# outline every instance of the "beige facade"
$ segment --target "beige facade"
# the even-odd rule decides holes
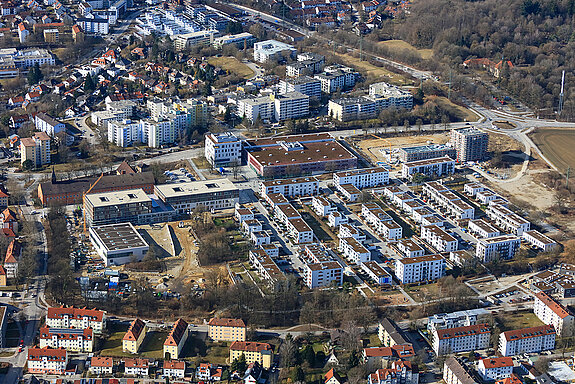
[[[147,331],[147,327],[145,323],[140,319],[135,319],[131,324],[123,338],[122,343],[123,348],[123,352],[135,354],[137,353],[145,337]]]
[[[244,355],[247,364],[258,362],[262,367],[266,369],[270,368],[273,362],[273,351],[271,345],[266,343],[250,342],[244,342],[234,341],[229,348],[229,359],[230,363]]]
[[[34,167],[39,167],[43,165],[51,163],[50,148],[50,138],[45,132],[36,132],[32,138],[22,138],[20,142],[21,164],[28,160],[32,161]]]
[[[208,334],[209,338],[215,341],[246,341],[246,327],[244,322],[240,319],[218,318],[212,318],[208,324]]]

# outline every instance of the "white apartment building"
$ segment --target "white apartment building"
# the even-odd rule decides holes
[[[321,82],[317,79],[312,78],[308,76],[302,76],[294,78],[288,78],[284,80],[280,80],[279,85],[279,94],[285,94],[293,92],[298,92],[308,96],[311,98],[320,99],[321,97]]]
[[[374,261],[369,261],[361,264],[361,267],[366,274],[377,284],[381,285],[388,284],[392,284],[392,276],[379,264]]]
[[[80,308],[70,307],[66,308],[62,307],[50,307],[46,316],[45,322],[47,327],[54,328],[71,328],[84,329],[91,328],[95,334],[102,333],[105,328],[106,317],[105,316],[105,312],[93,309]]]
[[[384,82],[372,84],[369,87],[369,95],[380,98],[385,100],[385,104],[386,108],[411,109],[413,106],[413,96],[411,92],[402,89],[398,87]]]
[[[512,233],[518,236],[522,236],[523,232],[530,230],[530,222],[523,218],[506,207],[498,204],[494,204],[489,206],[486,213],[488,217],[496,223],[496,225],[500,227],[504,230]]]
[[[403,234],[402,227],[394,221],[392,220],[390,221],[382,221],[378,227],[378,231],[380,235],[384,237],[388,241],[394,241],[402,238]]]
[[[253,211],[248,208],[242,207],[238,204],[235,208],[234,216],[237,221],[241,224],[243,221],[248,220],[253,220],[255,217]]]
[[[323,72],[314,75],[314,78],[319,80],[321,83],[321,88],[322,92],[329,94],[351,88],[355,85],[357,78],[359,78],[359,73],[352,68],[346,67],[342,65],[334,65],[325,67]]]
[[[146,377],[149,375],[149,367],[150,363],[148,359],[134,358],[130,358],[128,359],[124,359],[124,371],[125,375],[129,376]]]
[[[519,237],[508,235],[502,235],[489,238],[481,239],[480,238],[476,246],[476,257],[485,263],[498,259],[504,260],[513,258],[516,253],[519,250],[521,242]]]
[[[34,121],[36,129],[43,132],[47,133],[51,137],[53,137],[60,132],[65,129],[65,125],[44,113],[40,112],[36,114]]]
[[[343,254],[345,258],[358,265],[365,262],[371,261],[371,252],[366,248],[362,244],[352,237],[347,237],[345,238],[340,238],[339,245],[339,251]]]
[[[534,313],[544,324],[553,325],[558,335],[562,337],[568,337],[574,334],[574,317],[572,313],[561,304],[543,292],[541,292],[536,294],[534,305]]]
[[[484,381],[495,381],[504,379],[510,377],[512,373],[514,364],[512,357],[503,357],[495,358],[491,357],[489,358],[483,359],[478,362],[477,365],[478,372]]]
[[[382,167],[376,167],[374,168],[357,169],[352,171],[338,172],[333,174],[334,185],[342,185],[349,184],[354,185],[357,189],[370,188],[385,185],[389,183],[389,171]]]
[[[428,317],[427,328],[431,335],[435,330],[439,329],[454,328],[473,325],[477,323],[478,318],[477,314],[470,311],[459,311],[457,312],[437,314]]]
[[[365,233],[359,228],[352,224],[341,224],[339,230],[338,237],[339,239],[350,238],[350,237],[355,239],[356,241],[361,242],[365,241],[367,237]]]
[[[421,238],[433,247],[433,248],[442,253],[456,251],[458,248],[458,241],[441,227],[434,225],[430,225],[426,226],[422,226],[421,231]]]
[[[237,138],[237,136],[230,132],[218,134],[210,133],[206,134],[205,139],[205,143],[204,154],[208,162],[215,167],[220,166],[224,166],[234,164],[240,165],[241,161],[242,145],[241,140]]]
[[[445,260],[441,255],[433,254],[435,255],[430,255],[407,258],[397,259],[395,263],[395,275],[401,284],[407,284],[437,280],[445,275]]]
[[[282,59],[285,59],[289,57],[294,57],[297,51],[297,50],[291,45],[274,40],[265,40],[267,41],[258,42],[254,43],[254,49],[253,56],[255,61],[261,63],[276,62]]]
[[[549,252],[556,248],[559,245],[554,240],[536,230],[530,230],[523,232],[522,239],[524,240],[533,247],[540,249],[544,252]]]
[[[482,191],[486,188],[483,184],[475,182],[471,182],[464,185],[464,193],[472,197],[476,196],[477,193]]]
[[[303,252],[300,254],[304,260],[303,273],[304,271],[303,277],[305,284],[311,289],[329,286],[330,285],[340,286],[343,282],[343,267],[334,259],[330,255],[328,251],[322,246],[318,244],[310,244],[305,246]]]
[[[328,225],[333,228],[338,228],[339,226],[343,224],[347,224],[349,221],[347,217],[343,214],[337,211],[334,211],[328,215]]]
[[[319,196],[314,196],[312,199],[312,208],[318,216],[323,217],[330,215],[332,213],[337,211],[337,208],[326,198]]]
[[[281,194],[287,198],[293,198],[303,196],[313,196],[319,194],[319,180],[315,177],[296,177],[298,178],[272,180],[268,181],[262,181],[260,184],[260,193],[264,198],[271,193]]]
[[[539,353],[543,351],[555,349],[556,331],[552,325],[544,325],[535,327],[521,329],[503,332],[499,336],[498,352],[503,356],[513,356],[525,353]]]
[[[463,365],[454,357],[450,357],[445,360],[443,371],[443,379],[446,384],[478,384]]]
[[[104,357],[94,356],[90,358],[90,363],[89,372],[94,375],[111,375],[113,371],[114,366],[114,362],[112,357]]]
[[[490,238],[500,236],[500,231],[484,220],[479,218],[478,220],[474,220],[470,221],[468,227],[469,233],[473,235],[478,238]]]
[[[401,239],[397,241],[396,246],[403,256],[409,258],[423,256],[425,251],[420,245],[410,238],[404,238],[406,239]]]
[[[362,215],[369,224],[382,236],[391,241],[399,239],[402,237],[402,227],[395,222],[380,206],[375,203],[366,203],[362,205]]]
[[[51,348],[63,348],[69,351],[87,353],[93,352],[94,342],[93,332],[91,328],[81,329],[72,328],[68,329],[60,328],[52,328],[45,327],[41,328],[39,337],[40,341],[40,348],[50,347]]]
[[[65,373],[68,362],[68,358],[67,351],[62,348],[56,349],[45,347],[47,348],[29,347],[27,354],[27,367],[28,373],[46,375],[62,375]]]
[[[349,184],[345,184],[343,185],[336,185],[337,190],[342,196],[345,201],[350,202],[354,202],[358,200],[361,193],[361,192],[358,188],[353,185]]]
[[[299,244],[312,243],[314,236],[313,230],[309,226],[303,219],[299,218],[292,218],[287,221],[288,235],[293,239],[294,243]]]
[[[431,159],[404,163],[402,167],[402,178],[409,180],[411,180],[415,174],[420,174],[431,177],[440,177],[452,174],[455,172],[455,161],[448,157],[440,157],[442,158]]]
[[[437,356],[484,349],[489,348],[490,337],[491,333],[488,324],[483,323],[467,326],[434,330],[436,331],[433,334],[433,350]]]

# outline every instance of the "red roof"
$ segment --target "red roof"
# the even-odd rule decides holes
[[[552,325],[543,325],[541,326],[521,329],[503,332],[504,337],[507,341],[537,337],[553,334],[557,333]]]
[[[145,323],[140,319],[136,318],[131,324],[123,338],[123,340],[132,341],[133,341],[137,340],[140,336],[145,327]]]
[[[409,344],[404,344],[400,345],[396,345],[392,347],[379,347],[365,348],[364,353],[366,357],[405,357],[414,356],[415,354],[413,346]]]
[[[561,318],[563,319],[571,315],[572,315],[564,306],[557,302],[545,293],[541,292],[536,294],[536,298],[543,302],[545,305]]]
[[[449,339],[459,337],[463,337],[480,334],[490,333],[490,329],[488,324],[484,323],[480,324],[451,328],[437,330],[437,337],[441,340]]]
[[[326,373],[325,378],[325,382],[329,381],[330,379],[335,378],[338,382],[342,382],[341,378],[334,369],[335,368],[332,368]]]
[[[487,369],[499,368],[504,367],[508,367],[513,366],[513,359],[510,357],[500,357],[498,358],[489,358],[483,359],[479,362],[483,363],[484,367]]]
[[[93,309],[80,308],[72,307],[49,307],[48,310],[47,318],[54,319],[60,319],[67,315],[71,319],[80,319],[84,317],[89,317],[91,320],[100,322],[103,321],[104,312],[99,310]]]
[[[52,339],[53,335],[57,335],[58,339],[71,340],[77,339],[81,336],[86,340],[91,340],[93,337],[93,329],[89,328],[84,329],[81,335],[76,333],[69,332],[65,329],[57,329],[61,332],[50,331],[50,327],[42,327],[40,330],[40,339]]]
[[[66,356],[67,354],[65,348],[54,348],[46,347],[42,348],[36,347],[32,347],[28,349],[28,361],[40,361],[46,359],[50,361],[66,361]]]
[[[134,368],[132,367],[139,368],[148,368],[149,364],[149,360],[145,359],[137,358],[133,359],[124,359],[124,363],[125,367],[130,368]]]
[[[184,361],[174,360],[169,361],[165,360],[163,363],[163,369],[172,369],[185,370],[185,363]]]
[[[254,352],[271,351],[273,350],[271,345],[267,343],[251,342],[238,341],[234,341],[230,346],[230,350],[244,351],[249,352]]]
[[[91,366],[94,367],[113,367],[113,358],[111,357],[97,357],[95,356],[91,358]]]
[[[163,345],[178,345],[182,339],[186,330],[187,330],[188,324],[182,319],[178,319],[175,323],[170,333],[166,339]]]
[[[14,264],[19,262],[17,261],[20,256],[21,252],[21,245],[18,241],[14,240],[12,240],[7,249],[4,264],[12,263]]]
[[[245,324],[242,319],[222,318],[213,318],[209,321],[208,325],[213,326],[219,326],[238,327],[246,327]]]

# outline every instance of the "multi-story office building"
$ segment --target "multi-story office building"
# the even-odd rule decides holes
[[[266,41],[254,43],[254,60],[257,62],[264,63],[277,62],[295,56],[297,50],[291,45],[274,40],[266,40]]]
[[[21,138],[20,141],[21,164],[23,164],[28,160],[30,160],[35,168],[41,167],[43,165],[50,164],[51,160],[50,143],[51,139],[45,132],[36,132],[32,138]]]
[[[488,324],[483,323],[467,326],[435,330],[433,337],[432,347],[437,356],[448,354],[485,349],[489,347],[490,338],[491,332]]]
[[[438,226],[434,225],[430,225],[426,226],[422,226],[421,231],[421,235],[422,239],[432,246],[436,250],[443,253],[455,251],[458,249],[458,241],[453,236],[448,233],[442,228]]]
[[[83,329],[73,328],[56,328],[42,327],[40,330],[39,341],[40,339],[40,348],[44,348],[48,347],[57,349],[58,348],[63,348],[69,351],[84,353],[89,353],[93,352],[94,342],[93,330],[90,328]]]
[[[400,283],[405,284],[437,280],[445,275],[445,260],[442,256],[435,254],[401,259],[397,259],[395,263],[395,274]]]
[[[337,172],[333,174],[334,185],[340,185],[351,184],[359,189],[376,187],[385,185],[389,183],[389,171],[382,167],[376,167],[372,168],[367,168],[341,172]]]
[[[199,207],[203,207],[208,210],[233,209],[239,201],[239,190],[232,182],[225,178],[173,184],[156,185],[154,191],[159,200],[173,208],[177,213],[188,213],[192,210]]]
[[[266,343],[239,341],[234,341],[229,348],[229,361],[232,362],[243,355],[245,358],[247,364],[258,363],[265,369],[269,369],[273,362],[273,349],[271,345]]]
[[[415,174],[420,174],[431,177],[440,177],[452,174],[455,172],[455,161],[448,157],[442,157],[438,158],[404,163],[402,167],[402,178],[411,180]]]
[[[461,163],[472,161],[480,161],[485,159],[487,153],[489,138],[489,134],[481,131],[473,127],[466,127],[468,128],[455,129],[451,130],[451,143],[457,152],[457,161]]]
[[[58,348],[56,349],[47,347],[43,348],[33,347],[28,348],[27,365],[27,371],[32,374],[51,375],[62,375],[66,372],[66,368],[68,363],[68,357],[66,349],[62,348]]]
[[[105,312],[93,309],[70,307],[66,308],[62,307],[50,307],[46,316],[45,322],[47,327],[56,329],[67,328],[85,329],[90,328],[96,333],[98,334],[102,333],[105,328],[106,319]]]
[[[241,165],[242,149],[242,144],[240,139],[231,132],[227,132],[219,134],[209,133],[205,135],[205,149],[204,151],[207,161],[215,167],[220,166],[226,166],[232,164]]]
[[[89,236],[93,246],[98,254],[103,259],[105,266],[116,265],[120,265],[136,261],[141,261],[145,256],[149,250],[149,246],[130,222],[124,222],[117,224],[113,224],[98,226],[91,226],[89,229]]]
[[[456,150],[453,148],[446,145],[440,144],[430,144],[428,145],[409,147],[403,147],[398,150],[398,157],[401,162],[410,162],[430,159],[434,158],[445,157],[456,158]]]
[[[498,352],[503,356],[513,356],[525,353],[539,353],[543,351],[555,349],[556,331],[552,325],[544,325],[535,327],[521,329],[502,332],[499,336]]]
[[[321,84],[319,80],[312,78],[308,76],[302,76],[294,78],[288,78],[284,80],[280,80],[279,85],[279,94],[285,94],[293,92],[298,92],[308,96],[311,98],[320,99],[321,97]]]
[[[570,311],[561,304],[543,292],[541,292],[536,294],[534,305],[534,313],[544,324],[553,325],[558,335],[562,337],[568,337],[573,335],[574,331],[574,316]]]
[[[520,238],[508,235],[502,235],[489,238],[481,239],[478,242],[476,248],[476,257],[485,263],[497,260],[504,260],[513,258],[520,247]]]
[[[218,341],[246,341],[246,330],[247,328],[242,319],[220,318],[212,318],[208,323],[208,336],[211,340]]]

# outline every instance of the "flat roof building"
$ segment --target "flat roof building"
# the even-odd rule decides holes
[[[188,213],[192,210],[199,207],[203,207],[208,210],[233,209],[239,201],[239,190],[230,180],[223,178],[218,179],[206,180],[182,183],[158,185],[155,186],[155,192],[159,199],[166,204],[168,204],[179,213]]]
[[[97,252],[104,261],[106,266],[113,265],[120,265],[131,262],[142,260],[149,250],[149,246],[131,223],[121,223],[94,227],[90,227],[89,232],[89,237]]]
[[[457,153],[457,161],[460,163],[471,161],[480,161],[486,159],[489,139],[489,134],[473,127],[466,127],[468,128],[455,129],[451,130],[451,142]]]

